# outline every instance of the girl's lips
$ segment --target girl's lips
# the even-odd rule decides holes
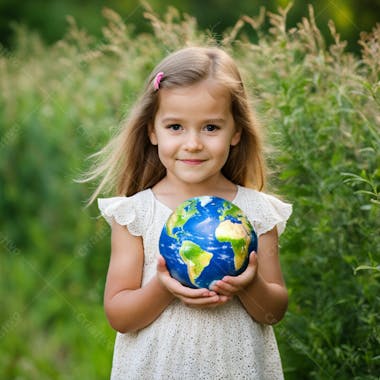
[[[203,163],[204,161],[205,160],[197,159],[181,159],[180,161],[185,164],[190,165],[199,165]]]

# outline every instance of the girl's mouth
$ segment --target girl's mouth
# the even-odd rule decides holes
[[[202,164],[205,160],[197,159],[181,159],[180,161],[185,164],[188,165],[192,165],[194,166]]]

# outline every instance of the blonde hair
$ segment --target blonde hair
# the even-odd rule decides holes
[[[101,150],[92,156],[96,160],[93,167],[81,182],[87,182],[100,178],[100,182],[89,200],[90,205],[99,194],[106,189],[118,195],[130,196],[138,192],[153,186],[161,180],[166,174],[165,168],[159,160],[157,147],[151,144],[148,133],[149,124],[153,123],[158,107],[160,91],[154,89],[154,77],[160,72],[165,73],[160,83],[160,88],[171,88],[181,86],[188,86],[209,78],[215,80],[229,92],[231,99],[231,108],[236,128],[241,131],[241,140],[236,146],[231,147],[229,156],[226,163],[222,169],[224,176],[236,184],[262,190],[265,184],[265,166],[259,125],[250,106],[248,96],[245,89],[238,69],[232,58],[222,49],[214,47],[190,47],[176,51],[168,56],[154,68],[147,81],[144,91],[132,110],[128,119],[122,127],[119,133]]]

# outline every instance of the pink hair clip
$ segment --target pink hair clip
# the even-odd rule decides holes
[[[154,89],[157,91],[160,87],[160,83],[163,77],[164,77],[164,73],[163,72],[159,72],[155,77],[153,84],[154,82]]]

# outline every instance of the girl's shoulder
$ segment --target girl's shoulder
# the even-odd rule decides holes
[[[150,189],[146,189],[131,196],[119,196],[107,198],[98,198],[98,207],[101,214],[111,226],[114,219],[119,225],[127,226],[130,233],[139,236],[143,227],[143,222],[149,220],[151,216],[153,199],[152,198]]]
[[[245,187],[239,187],[238,194],[235,200],[235,202],[247,215],[253,224],[257,234],[260,235],[271,230],[276,226],[279,236],[284,230],[287,222],[292,212],[292,205],[281,200],[276,196]]]

